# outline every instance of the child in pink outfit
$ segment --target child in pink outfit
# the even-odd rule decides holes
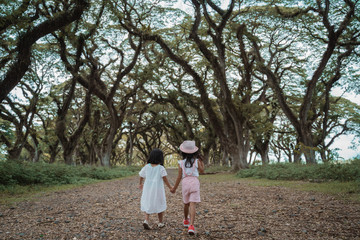
[[[195,235],[194,220],[195,222],[196,204],[201,202],[200,195],[200,191],[199,172],[203,174],[204,168],[204,164],[201,157],[198,157],[198,148],[195,144],[195,141],[190,141],[186,140],[180,145],[180,149],[182,153],[183,159],[179,161],[178,172],[178,176],[175,184],[171,191],[172,193],[176,193],[175,192],[181,180],[182,180],[182,193],[184,205],[184,221],[183,223],[185,227],[188,227],[188,233],[191,235]]]

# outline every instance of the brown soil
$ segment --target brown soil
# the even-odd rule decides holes
[[[157,216],[152,215],[150,224],[154,226],[153,230],[144,230],[142,225],[143,215],[140,211],[140,200],[141,192],[138,188],[138,177],[133,177],[89,185],[70,190],[49,193],[36,200],[18,203],[14,207],[0,206],[0,239],[151,239],[324,239],[360,239],[360,204],[338,200],[331,196],[318,193],[305,192],[281,187],[268,187],[250,186],[242,180],[221,181],[214,175],[207,175],[205,179],[201,178],[201,189],[202,203],[198,205],[195,225],[196,235],[192,237],[188,236],[186,229],[182,227],[183,209],[181,194],[181,185],[174,195],[166,189],[168,207],[165,217],[166,226],[161,229],[156,228]],[[176,170],[168,170],[170,182],[174,183],[176,176]],[[211,177],[218,180],[212,182]]]

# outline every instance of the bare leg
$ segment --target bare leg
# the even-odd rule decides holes
[[[196,210],[196,203],[194,202],[190,202],[190,208],[189,206],[190,214],[190,225],[194,225]]]
[[[164,222],[163,221],[164,212],[160,212],[162,213],[158,213],[159,224],[160,223]]]
[[[148,223],[149,222],[149,218],[150,214],[145,213],[145,219]]]
[[[188,203],[189,204],[184,204],[184,219],[188,219],[189,215],[189,208],[190,204]]]
[[[143,224],[144,228],[144,229],[149,230],[151,229],[148,222],[149,222],[149,217],[150,215],[146,213],[145,214],[145,220]]]

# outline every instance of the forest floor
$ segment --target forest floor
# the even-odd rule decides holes
[[[140,210],[140,202],[141,192],[138,188],[139,178],[135,176],[77,187],[73,189],[41,194],[31,200],[19,202],[12,206],[6,205],[0,205],[0,239],[150,239],[284,239],[360,239],[360,203],[340,199],[335,196],[312,192],[295,190],[290,188],[275,186],[266,187],[253,185],[249,179],[237,179],[232,174],[223,174],[200,175],[202,203],[197,206],[197,213],[195,222],[196,234],[192,237],[187,234],[187,229],[182,227],[183,209],[181,193],[181,183],[175,195],[166,190],[168,208],[165,215],[165,227],[160,229],[156,228],[157,216],[151,214],[150,223],[152,230],[144,230],[142,224],[144,217]],[[168,168],[169,180],[173,184],[176,178],[176,170]]]

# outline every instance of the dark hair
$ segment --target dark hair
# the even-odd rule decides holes
[[[194,153],[187,153],[181,152],[182,154],[183,159],[186,159],[184,166],[184,167],[189,168],[191,168],[193,165],[197,156],[198,156],[198,151]]]
[[[153,149],[151,152],[148,160],[147,163],[154,164],[159,164],[163,166],[164,162],[164,158],[163,153],[161,150],[156,148],[157,149]]]

